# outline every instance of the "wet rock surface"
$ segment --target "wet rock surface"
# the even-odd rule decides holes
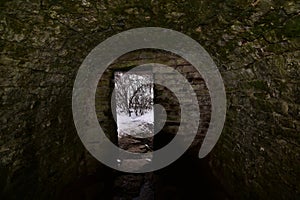
[[[126,136],[124,136],[120,137],[118,143],[120,148],[121,148],[127,151],[139,153],[144,153],[152,151],[153,148],[150,148],[154,145],[152,144],[153,138],[138,138],[128,135]]]

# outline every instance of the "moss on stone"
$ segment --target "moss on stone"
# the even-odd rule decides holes
[[[0,189],[6,183],[7,192],[15,193],[15,188],[21,187],[19,196],[23,198],[25,193],[34,193],[36,198],[42,197],[46,198],[51,192],[49,188],[59,189],[87,171],[79,170],[84,149],[76,135],[71,113],[71,101],[72,87],[78,68],[89,51],[106,38],[122,31],[137,27],[159,26],[183,32],[199,42],[209,53],[222,71],[228,98],[228,114],[224,130],[218,143],[212,154],[212,170],[222,172],[219,176],[224,186],[228,186],[237,199],[263,199],[267,198],[280,199],[292,199],[299,196],[298,180],[299,174],[299,84],[299,35],[300,31],[299,4],[292,0],[256,1],[233,0],[225,1],[221,0],[187,1],[182,0],[146,1],[135,0],[131,1],[120,0],[88,1],[90,4],[79,1],[63,1],[53,0],[39,1],[1,0],[0,5],[0,46],[2,47],[1,70],[10,69],[8,73],[1,73],[1,103],[3,114],[1,120],[1,142],[14,151],[1,153],[0,166],[5,166],[4,170],[0,167]],[[36,145],[36,156],[39,166],[20,162],[20,166],[28,165],[32,171],[40,170],[38,174],[27,176],[23,173],[14,174],[14,162],[21,159],[26,145]],[[22,179],[27,180],[34,179],[38,180],[38,188],[25,187],[26,183],[18,182]],[[129,62],[123,66],[126,70],[136,66],[138,62]],[[156,59],[145,59],[146,62],[158,62]],[[250,69],[254,73],[245,74],[246,69]],[[165,64],[171,65],[172,62],[161,60]],[[57,181],[64,179],[58,186]],[[261,157],[266,160],[263,164]]]
[[[298,15],[288,20],[282,28],[281,30],[282,30],[285,35],[286,36],[292,38],[300,37],[300,16]]]
[[[249,82],[250,87],[251,86],[256,90],[260,90],[269,91],[269,89],[268,85],[266,81],[258,80],[253,81]]]

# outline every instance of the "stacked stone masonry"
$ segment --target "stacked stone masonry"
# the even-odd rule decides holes
[[[203,0],[179,1],[167,0],[163,1],[83,0],[66,1],[50,0],[1,0],[0,5],[0,128],[0,189],[1,199],[55,199],[65,186],[76,180],[83,175],[91,173],[100,167],[105,174],[107,170],[86,152],[77,135],[73,122],[71,108],[72,87],[79,67],[84,59],[95,46],[110,36],[132,28],[143,27],[163,27],[179,31],[191,37],[200,43],[213,58],[223,77],[227,96],[227,116],[225,126],[219,141],[210,155],[211,167],[222,183],[236,199],[300,199],[300,193],[300,83],[299,79],[300,75],[300,25],[300,3],[294,0]],[[99,190],[105,190],[100,184]]]

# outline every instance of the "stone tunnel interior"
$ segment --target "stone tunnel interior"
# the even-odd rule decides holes
[[[0,200],[26,199],[92,200],[96,199],[129,200],[218,199],[222,200],[249,199],[300,199],[300,18],[300,3],[293,0],[189,0],[157,0],[75,0],[69,1],[47,0],[1,0],[0,5],[0,145]],[[212,104],[210,92],[202,74],[190,63],[177,54],[167,51],[148,48],[131,51],[119,57],[109,65],[97,82],[95,97],[95,109],[98,122],[109,141],[126,151],[151,155],[137,160],[116,159],[118,165],[128,167],[132,164],[143,168],[156,159],[155,153],[171,143],[181,128],[196,125],[197,131],[192,142],[182,156],[164,168],[144,173],[132,173],[115,170],[99,161],[86,148],[77,132],[72,113],[72,97],[74,84],[78,71],[88,54],[99,44],[114,35],[131,29],[144,27],[159,27],[181,32],[199,43],[210,55],[223,79],[226,93],[226,118],[221,136],[211,152],[205,158],[199,159],[198,155],[210,125],[212,114]],[[195,94],[196,107],[189,107],[187,111],[200,110],[199,118],[189,114],[188,123],[182,122],[182,98],[188,106],[194,103],[193,98],[186,98],[188,89],[172,75],[171,70],[179,72],[190,85]],[[123,93],[112,93],[119,80],[132,81],[137,85],[123,87]],[[136,67],[150,63],[147,70],[132,73],[127,79],[121,77]],[[162,75],[153,67],[156,63],[170,67],[168,75]],[[115,102],[126,96],[126,104]],[[156,110],[155,104],[161,105],[164,110]],[[164,84],[172,85],[173,91]],[[120,132],[122,122],[125,129]],[[137,137],[147,133],[152,135]],[[121,117],[130,121],[122,121]],[[158,79],[161,84],[155,84]]]

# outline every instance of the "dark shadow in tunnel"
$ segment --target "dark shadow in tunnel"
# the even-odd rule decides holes
[[[59,200],[70,200],[68,199],[77,200],[86,200],[107,199],[111,199],[112,194],[113,174],[113,170],[108,167],[104,166],[101,166],[95,173],[80,177],[75,181],[64,188],[60,195]]]
[[[221,185],[216,177],[212,173],[209,164],[209,158],[200,159],[196,156],[190,155],[185,154],[173,163],[170,165],[158,171],[154,172],[155,198],[157,200],[167,200],[165,199],[180,200],[188,199],[223,200],[232,199],[224,189]]]

